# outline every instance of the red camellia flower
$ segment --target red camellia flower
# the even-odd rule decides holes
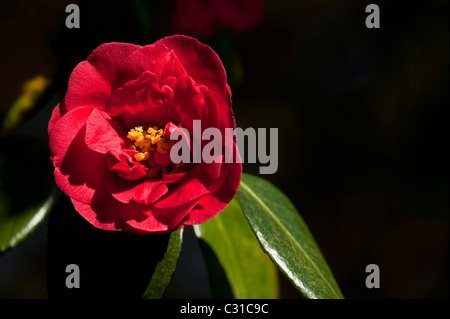
[[[203,128],[214,127],[223,132],[225,128],[236,128],[231,108],[231,92],[227,84],[225,72],[220,60],[210,47],[186,36],[171,36],[150,45],[144,46],[122,43],[109,43],[99,46],[85,61],[78,64],[71,75],[66,95],[53,111],[48,128],[51,155],[56,183],[61,190],[70,197],[76,210],[93,225],[103,230],[119,230],[139,234],[172,232],[187,225],[202,223],[213,217],[226,207],[237,191],[241,179],[242,167],[241,163],[225,163],[222,158],[210,163],[175,163],[171,161],[170,150],[175,142],[170,140],[170,135],[176,127],[185,129],[192,134],[193,120],[201,120]],[[233,141],[232,149],[237,152],[236,145]]]
[[[259,25],[263,19],[266,7],[266,0],[177,0],[177,10],[171,20],[171,31],[174,33],[180,33],[193,36],[202,39],[206,39],[212,36],[221,29],[226,29],[238,32],[246,31]]]

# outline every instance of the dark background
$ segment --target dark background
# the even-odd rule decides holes
[[[238,127],[279,127],[279,168],[275,175],[262,175],[284,191],[297,207],[313,233],[346,298],[448,298],[449,271],[448,228],[449,196],[448,166],[449,44],[448,1],[373,1],[381,10],[381,29],[368,29],[365,25],[367,2],[358,0],[338,1],[272,1],[268,5],[264,21],[255,29],[240,34],[223,30],[213,38],[204,41],[213,47],[224,62],[233,94],[233,105]],[[51,84],[35,106],[23,116],[23,123],[41,113],[36,129],[45,138],[49,112],[64,94],[70,73],[78,62],[82,61],[101,43],[115,41],[146,45],[170,34],[167,23],[174,10],[174,4],[166,0],[163,6],[156,1],[0,1],[0,121],[20,94],[23,82],[39,73],[51,79]],[[46,298],[45,265],[46,227],[46,222],[20,246],[0,257],[0,298]],[[182,298],[209,297],[205,268],[192,234],[189,229],[177,269],[166,296]],[[79,3],[81,13],[81,29],[69,29],[65,27],[65,6],[70,3]],[[381,288],[368,290],[365,285],[365,266],[374,263],[381,269]],[[295,298],[299,296],[289,284],[282,280],[283,297]],[[244,171],[258,174],[258,164],[244,166]]]

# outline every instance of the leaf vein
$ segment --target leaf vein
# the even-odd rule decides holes
[[[288,230],[279,219],[265,203],[257,196],[245,182],[241,181],[241,184],[247,191],[257,202],[262,208],[270,214],[281,228],[287,233],[290,240],[294,242],[294,243],[304,254],[311,264],[318,272],[328,286],[337,298],[341,297],[340,296],[325,277],[322,271],[306,252],[303,247],[302,247]]]

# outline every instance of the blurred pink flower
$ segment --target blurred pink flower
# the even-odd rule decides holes
[[[262,22],[266,9],[266,0],[177,0],[177,10],[172,18],[170,27],[173,34],[178,33],[192,36],[203,40],[213,36],[221,29],[231,30],[237,32],[243,32],[256,27]]]

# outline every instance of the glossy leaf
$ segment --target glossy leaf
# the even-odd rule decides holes
[[[262,298],[278,298],[278,276],[276,268],[267,256],[261,249],[243,214],[239,204],[236,200],[232,200],[228,207],[218,215],[205,223],[194,226],[195,234],[199,239],[207,265],[213,294],[217,298]]]
[[[0,148],[3,152],[0,156],[0,254],[15,247],[34,231],[46,217],[59,196],[59,192],[54,184],[48,153],[47,144],[28,137],[18,136],[8,136],[0,139]]]
[[[245,216],[264,250],[279,268],[305,297],[314,299],[319,298],[344,298],[327,264],[307,226],[296,209],[287,197],[278,189],[266,180],[244,173],[237,196]]]
[[[150,282],[142,298],[149,299],[157,299],[161,298],[166,288],[170,282],[171,278],[176,266],[181,249],[183,240],[183,228],[171,234],[167,249],[162,260],[158,262],[155,269]]]

